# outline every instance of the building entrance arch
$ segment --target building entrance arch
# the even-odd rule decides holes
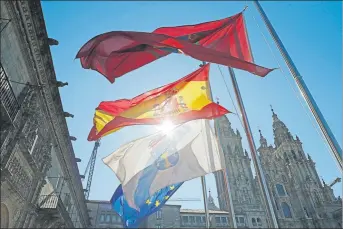
[[[3,203],[1,203],[1,228],[8,228],[9,226],[9,214],[7,206]]]

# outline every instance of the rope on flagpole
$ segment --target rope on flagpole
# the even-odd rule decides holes
[[[329,147],[326,143],[326,141],[324,137],[320,132],[314,122],[313,118],[311,118],[311,117],[308,110],[306,108],[300,97],[300,96],[294,86],[289,79],[281,66],[281,65],[271,47],[271,46],[268,41],[259,24],[254,16],[255,15],[251,15],[254,20],[255,21],[258,28],[270,52],[271,53],[274,60],[277,64],[283,77],[286,78],[286,79],[294,94],[295,94],[298,101],[301,105],[303,109],[304,112],[315,130],[322,140],[325,146],[325,147],[331,155],[331,151]],[[341,167],[336,163],[339,169]]]
[[[238,118],[243,129],[244,129],[244,127],[242,121],[240,117],[236,106],[233,99],[228,86],[225,80],[225,78],[223,72],[222,72],[220,67],[218,63],[217,65],[219,70],[222,77],[223,81],[225,85],[230,98],[233,105],[236,113],[235,114]]]

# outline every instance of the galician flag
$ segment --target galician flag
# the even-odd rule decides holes
[[[108,156],[103,158],[103,162],[113,170],[122,184],[123,193],[127,202],[130,207],[138,210],[154,193],[161,189],[170,185],[189,180],[223,169],[223,157],[218,147],[215,136],[209,125],[209,123],[202,119],[188,122],[180,125],[169,131],[161,131],[155,134],[132,141],[122,146],[117,150]]]

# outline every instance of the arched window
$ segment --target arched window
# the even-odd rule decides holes
[[[286,192],[283,185],[281,184],[276,184],[276,188],[279,196],[286,196]]]
[[[257,226],[257,224],[255,218],[252,218],[252,224],[253,226]]]
[[[293,156],[293,157],[296,161],[297,158],[295,153],[292,149],[291,152]]]
[[[257,218],[257,224],[258,226],[262,226],[262,222],[260,218]]]
[[[283,201],[281,205],[282,207],[283,213],[286,219],[287,218],[292,218],[292,215],[291,210],[288,204],[284,202]]]

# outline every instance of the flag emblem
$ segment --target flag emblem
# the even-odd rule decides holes
[[[168,116],[177,115],[184,112],[189,111],[187,104],[185,104],[183,96],[179,96],[177,95],[178,91],[175,89],[173,89],[167,93],[166,96],[167,97],[162,103],[158,103],[153,106],[154,113],[153,116],[156,117],[161,117]]]

